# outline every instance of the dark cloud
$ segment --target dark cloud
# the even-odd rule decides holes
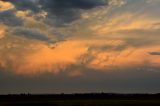
[[[110,92],[131,93],[155,93],[159,92],[160,87],[159,82],[160,81],[159,77],[160,73],[156,73],[144,70],[127,69],[118,71],[115,71],[101,72],[86,68],[81,66],[72,66],[72,67],[67,70],[70,71],[74,69],[74,67],[77,69],[77,67],[83,69],[84,75],[85,76],[79,77],[68,77],[66,71],[65,71],[60,74],[55,75],[51,74],[46,74],[41,76],[33,77],[26,77],[18,75],[16,75],[12,73],[4,73],[6,72],[0,70],[0,94],[17,93],[63,93],[61,92],[68,93],[78,93],[83,92],[81,93],[92,92]]]
[[[150,55],[159,55],[160,57],[160,52],[149,52]]]
[[[78,19],[80,16],[80,11],[81,9],[86,10],[91,9],[95,7],[100,6],[105,4],[103,0],[44,0],[42,4],[44,4],[43,7],[45,9],[50,13],[52,13],[50,14],[54,16],[52,17],[56,17],[56,20],[58,24],[65,23],[69,23],[73,21],[74,20]]]
[[[18,9],[24,10],[28,9],[34,11],[32,12],[46,11],[48,12],[48,17],[55,25],[59,26],[68,24],[74,21],[74,20],[79,19],[81,14],[81,10],[86,10],[94,8],[98,6],[108,5],[106,0],[6,0],[12,2],[16,7]]]
[[[18,26],[23,24],[23,23],[22,19],[17,17],[18,16],[15,16],[14,12],[11,10],[6,11],[0,12],[0,23],[2,23],[6,25],[13,26]]]
[[[49,41],[49,38],[44,34],[38,30],[26,28],[23,27],[21,28],[22,27],[18,27],[16,28],[15,29],[11,31],[12,35],[14,35],[24,37],[30,39],[34,39],[42,41]]]

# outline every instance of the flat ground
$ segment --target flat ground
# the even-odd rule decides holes
[[[66,95],[63,94],[59,95],[1,95],[0,98],[0,106],[28,106],[32,105],[47,106],[160,106],[160,94],[149,95],[149,94],[110,94],[78,94]]]

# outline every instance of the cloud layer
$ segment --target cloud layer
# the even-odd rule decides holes
[[[83,10],[87,10],[100,6],[107,5],[108,3],[107,1],[103,0],[98,0],[100,1],[94,0],[67,0],[69,1],[63,0],[30,0],[21,0],[23,1],[15,0],[5,0],[11,2],[15,5],[18,10],[30,10],[35,13],[35,12],[46,11],[48,13],[48,17],[51,18],[54,24],[59,26],[63,25],[68,24],[81,17],[81,13]]]
[[[124,89],[119,85],[119,81],[122,84],[125,80],[126,88],[131,90],[131,85],[139,87],[138,91],[148,91],[144,89],[149,86],[152,92],[152,85],[157,86],[147,81],[154,82],[159,79],[160,67],[160,58],[159,54],[160,48],[160,19],[159,10],[160,2],[157,0],[92,0],[1,0],[0,3],[0,72],[3,77],[1,78],[0,82],[3,82],[9,85],[0,84],[9,89],[10,83],[6,82],[4,76],[12,76],[17,78],[10,78],[16,81],[22,74],[25,78],[27,84],[30,80],[40,79],[39,86],[41,86],[40,82],[44,80],[48,77],[58,86],[56,87],[63,89],[68,87],[65,83],[72,85],[76,84],[73,88],[77,90],[76,86],[80,87],[77,83],[81,84],[87,89],[91,89],[92,85],[95,90],[101,90],[95,86],[99,85],[106,90],[112,91],[112,87],[116,91],[118,85],[121,92]],[[36,88],[35,86],[36,81],[31,86]],[[53,84],[47,82],[48,86]],[[116,79],[112,77],[116,75]],[[137,83],[140,79],[141,83]],[[148,86],[144,86],[147,82]],[[104,84],[107,80],[107,85]],[[20,80],[19,83],[23,85]]]

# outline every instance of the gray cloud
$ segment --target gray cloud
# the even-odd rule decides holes
[[[10,10],[6,11],[0,12],[0,23],[2,23],[6,25],[13,26],[18,26],[23,24],[23,22],[21,18],[19,18],[16,16],[15,15],[13,11],[14,10]]]
[[[49,38],[44,34],[38,30],[26,28],[24,27],[20,28],[22,27],[16,27],[18,28],[14,28],[11,32],[11,34],[18,36],[23,37],[30,39],[34,39],[42,41],[49,41]]]
[[[114,33],[110,34],[112,35],[111,38],[115,39],[119,39],[125,41],[125,45],[123,45],[128,47],[129,46],[138,48],[139,47],[145,47],[149,45],[159,45],[160,43],[159,44],[160,35],[159,37],[160,31],[160,29],[135,29],[131,30],[124,30],[118,31]],[[119,35],[121,36],[116,36]],[[146,38],[147,36],[147,40]]]
[[[56,19],[57,24],[59,25],[63,23],[69,23],[79,18],[80,18],[80,14],[81,14],[80,10],[83,9],[81,10],[86,10],[91,9],[95,7],[105,5],[105,4],[104,0],[67,0],[69,1],[63,0],[44,0],[46,1],[42,1],[43,7],[46,10],[50,13],[51,17],[55,17]]]
[[[107,5],[107,0],[20,0],[6,0],[12,2],[16,7],[17,9],[24,10],[32,10],[33,12],[46,11],[48,12],[48,18],[52,20],[54,24],[54,25],[61,26],[68,24],[74,21],[75,20],[80,18],[81,12],[82,10],[86,10],[91,9],[95,7],[100,6]]]
[[[160,55],[160,52],[149,52],[150,55]]]
[[[47,74],[35,77],[27,77],[16,75],[12,73],[4,73],[6,72],[0,70],[0,94],[15,93],[63,93],[61,92],[68,93],[72,93],[77,92],[75,93],[83,92],[81,93],[92,92],[110,92],[131,93],[155,93],[159,92],[160,87],[159,82],[160,81],[159,77],[160,73],[157,73],[144,70],[135,70],[135,68],[130,68],[118,71],[114,70],[106,72],[101,72],[90,69],[83,66],[73,66],[66,71],[65,71],[60,74],[55,75],[51,74]],[[80,77],[68,77],[66,72],[71,71],[75,69],[79,68],[83,70],[84,76]]]

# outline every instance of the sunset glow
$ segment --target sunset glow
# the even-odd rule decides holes
[[[101,90],[112,92],[156,92],[160,91],[160,85],[153,84],[154,81],[159,82],[160,68],[160,16],[159,12],[160,8],[160,0],[65,0],[0,0],[0,78],[0,86],[4,86],[0,89],[0,93],[17,92],[15,89],[11,90],[12,81],[16,81],[20,78],[24,79],[26,83],[34,81],[30,84],[26,84],[26,89],[29,88],[29,92],[56,92],[56,88],[61,92],[82,91],[77,87],[79,83],[87,93],[91,88],[94,92]],[[47,91],[47,88],[37,88],[44,84],[54,89]],[[119,83],[123,83],[124,78],[128,78],[124,83],[125,87],[117,87]],[[18,80],[17,84],[20,87],[23,81]],[[137,89],[133,90],[131,85],[137,86]],[[137,80],[141,80],[143,84],[138,84]],[[5,79],[10,76],[12,80]],[[71,88],[66,85],[71,84]],[[149,83],[146,85],[142,85],[147,82]],[[36,82],[37,87],[33,86]],[[24,91],[20,89],[20,93]],[[42,85],[39,84],[42,80]],[[111,77],[110,76],[118,76],[116,77]],[[99,88],[98,85],[103,87]],[[69,90],[65,90],[66,87]]]

